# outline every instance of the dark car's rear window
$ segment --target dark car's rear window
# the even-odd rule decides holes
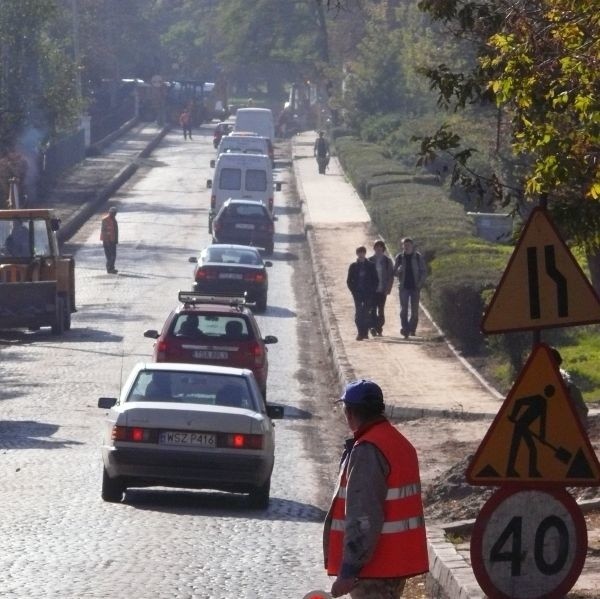
[[[268,219],[269,217],[265,207],[259,203],[254,204],[232,204],[227,208],[225,213],[227,217],[234,217],[256,219]]]
[[[261,265],[262,261],[259,254],[254,251],[250,251],[233,249],[209,247],[206,252],[205,260],[206,262],[230,264]]]

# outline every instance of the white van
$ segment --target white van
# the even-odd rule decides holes
[[[274,142],[275,135],[274,118],[271,110],[263,108],[239,108],[236,113],[234,131],[242,131],[253,132],[258,135],[266,137]]]
[[[212,220],[227,199],[231,198],[238,199],[246,199],[260,202],[265,205],[271,214],[273,214],[274,202],[274,191],[282,189],[280,183],[274,184],[272,167],[270,158],[266,155],[234,153],[225,153],[220,155],[216,163],[214,174],[214,179],[207,181],[207,187],[212,188],[209,218],[209,232]]]
[[[222,137],[217,150],[217,158],[224,153],[240,153],[249,154],[268,155],[273,160],[270,150],[270,144],[267,138],[259,136],[241,136],[232,134]],[[211,168],[215,168],[216,160],[212,159],[210,163]]]

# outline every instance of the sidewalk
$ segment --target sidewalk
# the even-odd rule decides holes
[[[95,211],[100,205],[111,197],[137,170],[139,159],[147,157],[163,138],[168,129],[162,129],[155,124],[139,123],[105,148],[100,155],[87,158],[67,171],[48,194],[40,198],[34,207],[43,207],[55,210],[57,217],[61,219],[62,225],[58,233],[59,241],[63,242],[69,239]]]
[[[382,385],[391,417],[405,417],[426,414],[436,415],[495,416],[501,404],[501,398],[479,378],[478,374],[449,350],[440,332],[421,309],[417,336],[405,340],[400,334],[398,291],[395,286],[386,303],[386,322],[382,336],[359,342],[355,340],[354,305],[346,284],[347,268],[355,258],[355,248],[361,245],[367,246],[370,256],[372,246],[377,236],[364,205],[352,186],[346,179],[337,160],[332,157],[327,176],[318,175],[313,153],[314,134],[305,133],[295,137],[292,152],[296,182],[303,205],[306,226],[320,283],[321,298],[336,360],[340,384],[352,378],[370,377]]]

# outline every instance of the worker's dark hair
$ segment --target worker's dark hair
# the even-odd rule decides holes
[[[356,250],[355,250],[357,254],[360,253],[366,253],[367,251],[365,246],[361,246],[357,247]]]
[[[387,249],[385,242],[382,240],[376,240],[373,246],[374,249],[380,246],[385,252]]]
[[[373,400],[367,404],[353,405],[346,404],[346,410],[352,413],[360,420],[368,420],[382,415],[385,410],[385,404],[381,398],[373,398]]]

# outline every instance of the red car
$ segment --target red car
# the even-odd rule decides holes
[[[221,122],[216,125],[213,135],[213,145],[215,149],[218,148],[220,142],[222,137],[227,134],[233,129],[233,125],[229,123],[225,122]]]
[[[210,296],[200,295],[193,292],[180,292],[179,297],[181,304],[170,313],[161,331],[151,330],[144,331],[144,336],[155,339],[153,359],[157,362],[195,363],[251,369],[265,400],[266,396],[268,370],[267,345],[277,343],[278,339],[274,336],[267,336],[263,338],[253,314],[245,305],[242,297]]]

